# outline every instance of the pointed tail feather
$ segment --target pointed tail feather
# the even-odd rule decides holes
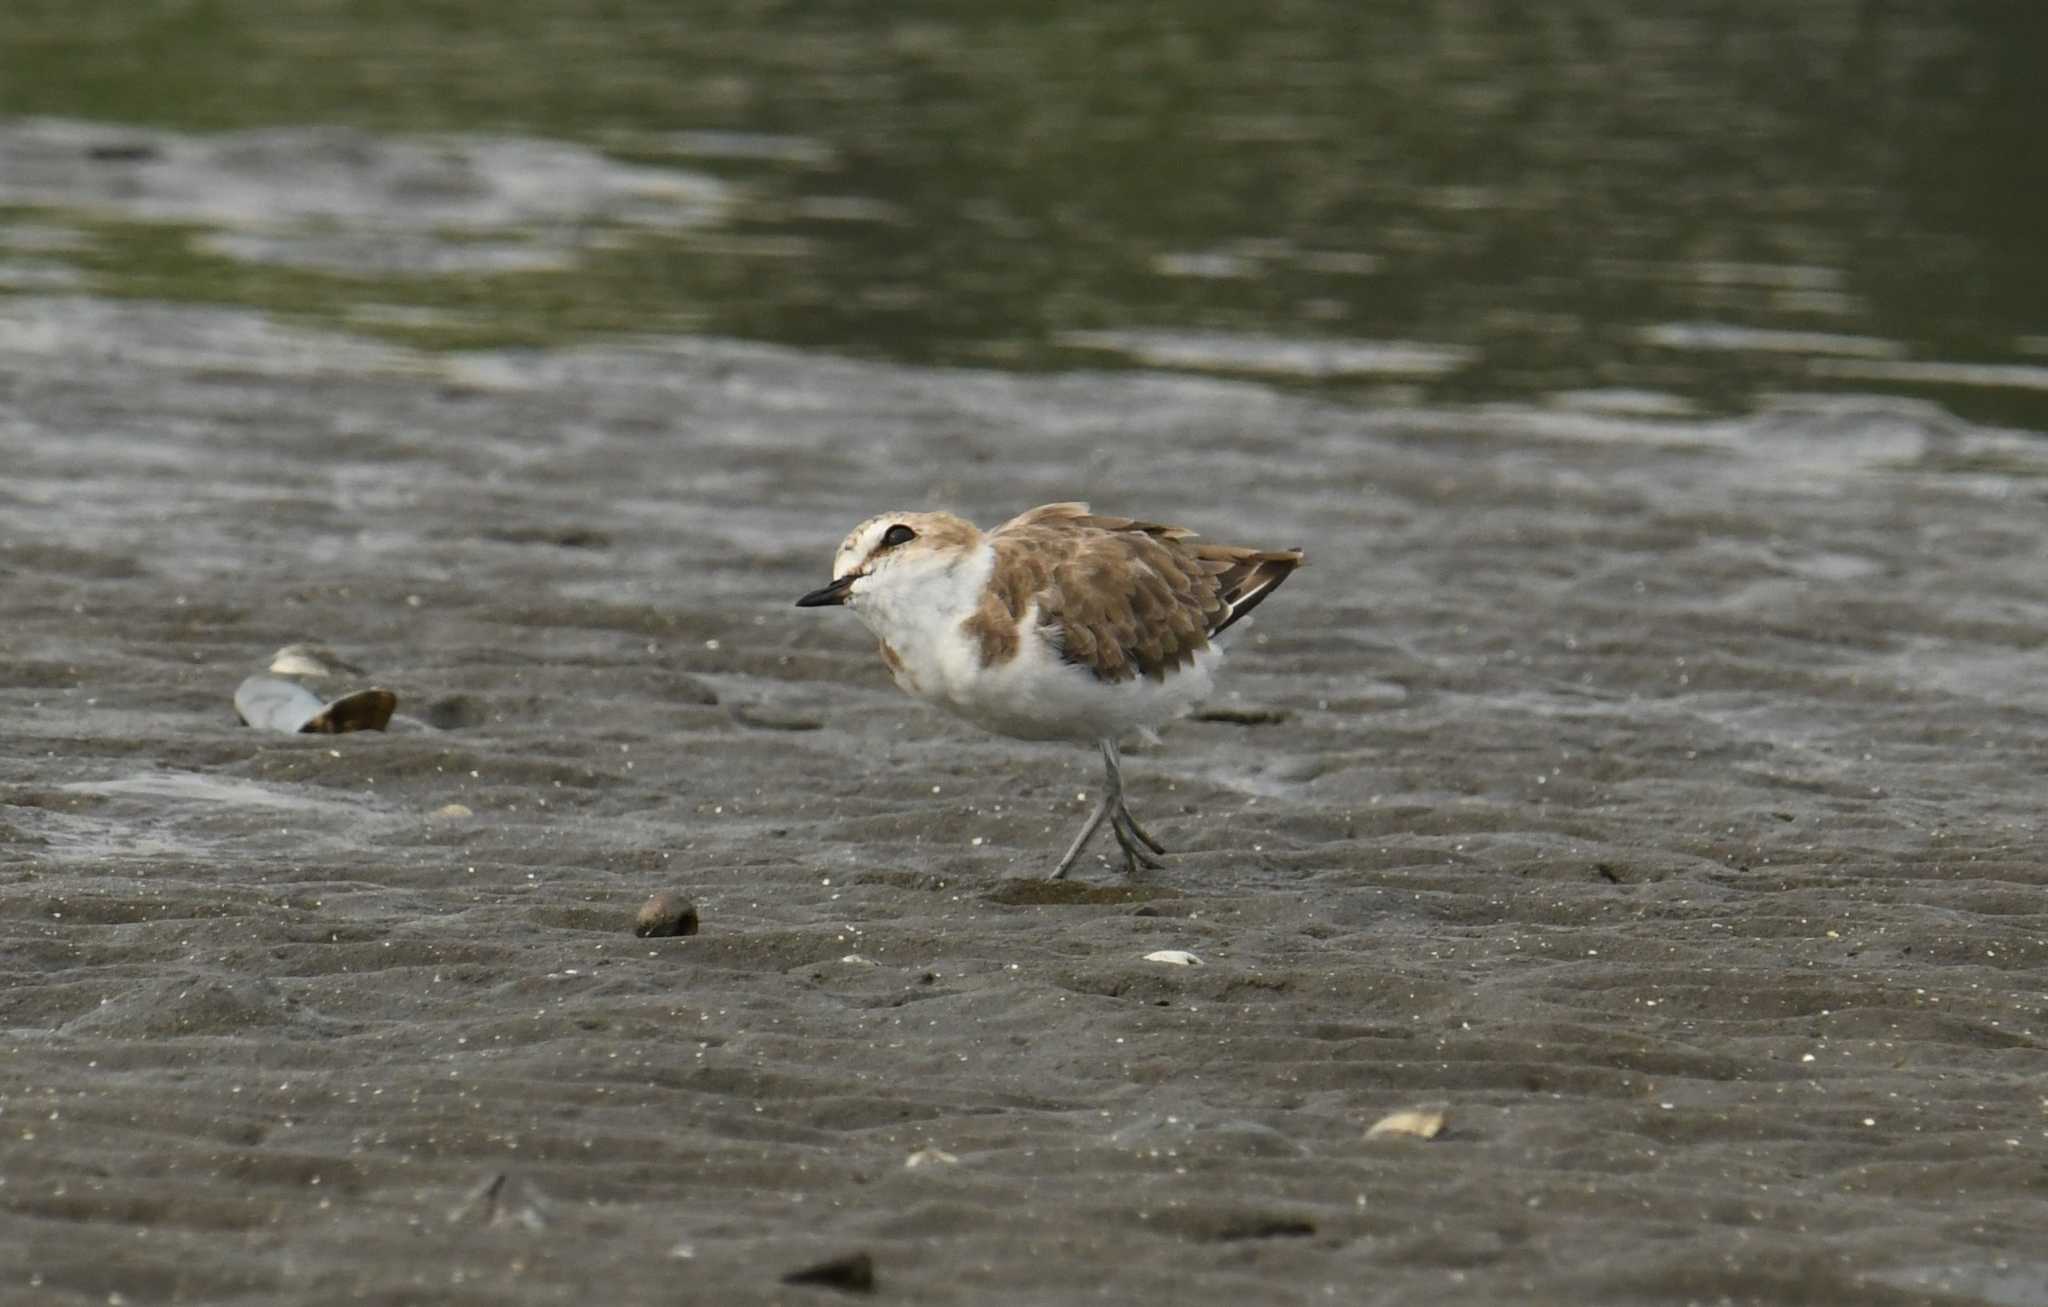
[[[1217,576],[1220,595],[1227,607],[1227,616],[1207,633],[1212,637],[1220,634],[1249,613],[1306,561],[1303,550],[1267,551],[1205,547],[1201,554],[1225,564]]]

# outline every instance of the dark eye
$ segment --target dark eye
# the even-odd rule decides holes
[[[916,532],[905,524],[894,524],[886,530],[880,542],[882,547],[894,547],[907,543],[916,538]]]

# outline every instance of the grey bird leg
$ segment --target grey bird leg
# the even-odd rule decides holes
[[[1166,853],[1165,849],[1138,825],[1127,809],[1122,809],[1112,817],[1112,826],[1120,845],[1131,858],[1149,869],[1158,869],[1166,865],[1151,855]]]
[[[1119,753],[1114,739],[1105,739],[1100,742],[1106,770],[1106,793],[1050,876],[1053,880],[1063,878],[1107,818],[1125,858],[1127,876],[1141,869],[1160,869],[1165,865],[1152,855],[1166,853],[1164,847],[1138,824],[1125,805]]]
[[[1098,804],[1078,835],[1050,875],[1049,879],[1059,879],[1064,877],[1085,847],[1097,832],[1111,810],[1112,796],[1106,794],[1102,802]]]
[[[1114,738],[1106,738],[1101,743],[1114,809],[1112,816],[1112,829],[1125,856],[1127,875],[1134,874],[1141,866],[1147,869],[1160,869],[1165,865],[1151,854],[1165,854],[1165,848],[1138,824],[1126,805],[1120,766],[1120,755]]]

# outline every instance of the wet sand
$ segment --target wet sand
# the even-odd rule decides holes
[[[0,314],[0,1298],[11,1302],[504,1303],[832,1301],[783,1274],[864,1250],[887,1302],[2044,1302],[2044,757],[2048,755],[2048,451],[2033,434],[1985,429],[1896,398],[1793,398],[1742,421],[1635,412],[1629,396],[1551,409],[1410,409],[1325,403],[1255,384],[1112,372],[1033,377],[854,364],[758,346],[687,340],[444,358],[275,326],[251,314],[23,295]],[[951,506],[985,521],[1062,497],[1311,555],[1235,646],[1220,703],[1248,721],[1188,721],[1127,761],[1136,812],[1175,850],[1168,869],[1131,881],[1098,860],[1067,885],[1040,882],[1100,779],[1091,753],[990,739],[900,696],[849,616],[794,610],[848,525],[883,506]],[[323,640],[401,696],[392,733],[288,738],[236,725],[234,687],[283,643]],[[699,935],[637,939],[634,914],[658,890],[696,903]],[[1380,1115],[1427,1103],[1450,1110],[1437,1140],[1363,1139]]]

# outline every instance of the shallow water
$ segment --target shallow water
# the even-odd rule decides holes
[[[1121,339],[1145,363],[1253,373],[1281,369],[1348,392],[1529,401],[1564,391],[1641,389],[1732,412],[1777,389],[1882,390],[1935,397],[1976,417],[2046,426],[2043,226],[2048,214],[2034,65],[2048,22],[2028,4],[1943,12],[1850,0],[1798,6],[1592,3],[1551,14],[1504,3],[1183,5],[1162,16],[1097,7],[806,6],[611,4],[600,18],[544,0],[362,11],[345,20],[322,3],[239,0],[146,17],[122,0],[21,0],[0,17],[0,112],[100,121],[96,128],[27,119],[0,130],[0,203],[87,219],[82,252],[31,242],[0,281],[37,291],[79,266],[106,292],[256,303],[434,343],[553,342],[587,332],[699,330],[891,358],[1032,367],[1093,366]],[[167,241],[134,224],[201,223]],[[151,79],[124,73],[148,50]]]
[[[2038,1299],[2046,910],[2038,766],[2048,741],[2048,465],[2039,308],[2024,6],[1968,24],[1859,4],[1545,14],[1481,4],[1201,8],[1163,26],[1076,6],[1041,19],[899,10],[609,7],[605,21],[537,4],[407,7],[353,26],[310,4],[129,7],[20,0],[1,15],[1,129],[0,506],[0,1302],[805,1302],[782,1274],[860,1248],[895,1301],[2030,1302]],[[993,740],[901,697],[845,614],[795,611],[846,526],[885,505],[951,505],[983,521],[1070,497],[1312,557],[1233,646],[1218,707],[1126,761],[1136,807],[1175,856],[1135,883],[1097,862],[1071,885],[1039,881],[1101,780],[1091,753]],[[297,738],[236,725],[235,686],[294,640],[320,640],[399,693],[403,731]],[[636,939],[634,913],[658,889],[696,901],[700,935]],[[1438,1140],[1364,1140],[1381,1115],[1432,1102],[1451,1114]]]

